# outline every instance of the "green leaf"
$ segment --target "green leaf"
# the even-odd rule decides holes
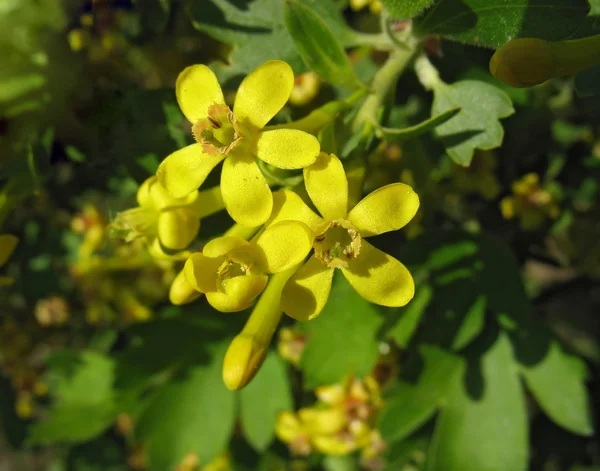
[[[476,45],[496,48],[512,39],[523,37],[535,37],[552,41],[570,39],[582,32],[581,28],[590,9],[587,0],[531,0],[525,2],[521,0],[506,0],[495,2],[487,0],[441,0],[413,21],[416,34],[424,36],[439,35],[445,38]]]
[[[247,74],[266,61],[276,59],[288,62],[296,74],[305,72],[306,68],[290,35],[285,26],[283,11],[284,3],[280,0],[251,0],[243,2],[232,0],[187,0],[186,5],[191,22],[195,28],[208,34],[218,40],[232,46],[231,52],[228,57],[228,65],[218,64],[213,65],[213,69],[221,81],[225,81],[237,75]],[[344,44],[349,40],[348,29],[339,12],[331,0],[303,0],[302,3],[316,10],[337,38]],[[243,5],[242,9],[237,5]]]
[[[450,389],[446,404],[439,416],[425,466],[425,471],[525,471],[528,463],[528,441],[527,418],[524,396],[521,390],[518,374],[514,368],[510,342],[505,334],[499,334],[493,339],[494,331],[485,338],[481,338],[471,349],[466,375],[456,376]]]
[[[484,263],[484,268],[481,274],[482,288],[487,292],[488,308],[494,312],[507,330],[515,349],[515,355],[528,388],[544,411],[554,422],[572,432],[582,435],[592,435],[593,428],[588,394],[585,385],[587,375],[585,363],[580,359],[564,351],[545,325],[539,320],[534,318],[519,275],[519,267],[510,249],[499,240],[489,237],[482,239],[481,254]]]
[[[400,317],[394,326],[387,332],[387,337],[395,341],[397,345],[403,348],[407,348],[410,341],[417,327],[419,322],[426,310],[428,305],[432,298],[433,294],[433,290],[430,285],[425,285],[416,289],[415,296],[407,306],[401,309],[401,313]]]
[[[290,388],[288,372],[285,364],[277,354],[270,352],[256,377],[240,392],[241,422],[245,436],[251,445],[258,451],[264,451],[271,443],[274,437],[275,424],[278,413],[282,411],[292,410],[293,406],[292,394]]]
[[[590,9],[589,16],[593,16],[600,15],[600,0],[588,0],[590,5]]]
[[[461,359],[456,355],[434,346],[423,345],[420,349],[420,356],[415,356],[403,367],[404,373],[398,385],[394,386],[393,394],[386,400],[385,405],[380,414],[378,428],[384,439],[388,442],[401,440],[409,435],[426,422],[442,404],[445,397],[448,393],[448,386],[463,369]]]
[[[600,66],[596,66],[579,73],[575,77],[575,90],[580,97],[595,96],[600,95]]]
[[[441,83],[434,88],[435,95],[432,107],[432,115],[438,115],[457,107],[461,108],[460,112],[454,117],[435,129],[435,134],[442,142],[449,156],[459,165],[469,166],[475,149],[489,150],[501,145],[504,133],[499,119],[507,117],[515,112],[509,97],[505,93],[493,86],[483,82],[471,80],[464,80],[449,85]]]
[[[30,428],[29,443],[39,445],[63,442],[77,443],[92,439],[104,432],[114,421],[119,412],[124,411],[135,397],[136,393],[118,394],[113,388],[115,373],[115,362],[108,357],[88,350],[78,354],[67,351],[56,355],[50,363],[51,381],[56,382],[55,391],[57,400],[47,420],[35,424]]]
[[[360,377],[368,375],[378,358],[379,342],[376,337],[384,319],[379,313],[377,307],[360,297],[341,274],[336,274],[328,302],[319,317],[307,323],[308,340],[303,353],[300,364],[305,376],[305,387],[310,390],[320,385],[338,382],[351,372]]]
[[[381,138],[390,142],[413,138],[421,135],[434,129],[438,126],[444,123],[456,115],[460,112],[460,108],[456,107],[447,110],[436,116],[434,116],[416,125],[401,129],[382,127],[378,128],[377,132]]]
[[[235,420],[235,395],[224,386],[221,376],[222,359],[229,342],[207,345],[211,358],[187,369],[181,377],[170,381],[157,392],[146,409],[140,417],[135,430],[136,437],[144,442],[151,470],[160,471],[174,469],[188,453],[195,452],[203,466],[216,457],[226,447],[232,433]]]
[[[434,3],[435,0],[380,0],[384,7],[389,13],[391,17],[401,19],[406,19],[414,17],[423,10]]]
[[[481,333],[484,328],[486,305],[486,296],[480,294],[466,313],[458,331],[453,341],[452,348],[455,350],[460,350],[469,344]]]
[[[352,89],[360,88],[362,84],[356,75],[343,48],[333,33],[317,12],[306,6],[300,0],[286,0],[284,8],[285,24],[296,45],[301,56],[309,68],[315,72],[324,80],[336,85]]]

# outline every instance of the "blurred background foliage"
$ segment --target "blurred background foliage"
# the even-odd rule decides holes
[[[493,50],[516,35],[556,40],[597,34],[599,3],[574,1],[566,15],[559,0],[544,2],[555,7],[537,18],[537,0],[507,11],[489,12],[477,0],[387,0],[383,5],[394,18],[413,18],[414,30],[430,39],[430,59],[449,88],[433,97],[412,72],[402,75],[384,125],[404,129],[457,104],[486,126],[483,140],[450,142],[443,130],[370,146],[364,193],[396,180],[412,184],[423,202],[416,218],[402,231],[377,237],[375,243],[407,264],[418,283],[415,299],[405,308],[378,308],[359,297],[340,276],[336,278],[329,303],[319,318],[304,325],[285,318],[263,368],[248,388],[234,394],[220,380],[223,353],[249,313],[220,314],[203,301],[184,308],[170,305],[166,293],[182,262],[153,260],[142,245],[122,243],[106,228],[117,212],[134,205],[136,190],[167,154],[193,141],[172,90],[178,73],[192,63],[210,63],[228,92],[233,92],[243,76],[268,59],[287,60],[298,77],[291,103],[275,118],[284,124],[329,101],[348,97],[347,83],[319,79],[306,65],[306,51],[289,30],[281,0],[92,0],[0,0],[0,229],[20,238],[14,254],[0,270],[15,283],[0,289],[0,470],[68,471],[317,470],[538,471],[594,471],[600,469],[600,443],[594,431],[599,409],[600,317],[600,101],[596,68],[574,78],[556,79],[531,89],[512,89],[493,78],[486,69]],[[388,54],[377,45],[382,7],[378,2],[293,0],[316,14],[348,51],[352,75],[368,83]],[[205,220],[193,250],[228,227],[229,218],[221,213]],[[342,159],[354,151],[351,138],[342,131],[337,136]]]

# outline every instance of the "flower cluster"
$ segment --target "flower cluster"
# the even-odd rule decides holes
[[[316,135],[320,126],[267,125],[289,100],[294,87],[294,75],[289,65],[281,61],[269,61],[257,68],[242,81],[231,109],[225,102],[223,93],[214,73],[204,65],[189,66],[179,76],[176,83],[176,95],[181,109],[188,120],[196,142],[169,155],[160,165],[156,174],[141,185],[137,197],[139,206],[118,214],[112,226],[128,240],[145,239],[153,256],[160,258],[186,258],[185,266],[171,284],[170,299],[174,304],[188,303],[203,295],[211,306],[222,312],[234,312],[249,308],[259,299],[244,329],[233,341],[224,361],[223,378],[229,389],[239,389],[250,381],[260,366],[282,312],[297,320],[309,320],[319,315],[327,303],[335,270],[339,269],[354,289],[367,300],[383,306],[403,306],[414,296],[414,282],[407,268],[397,260],[369,243],[367,238],[399,229],[415,217],[420,201],[410,186],[402,183],[392,183],[377,189],[358,202],[349,196],[349,182],[342,161],[335,155],[322,152]],[[201,251],[191,253],[184,251],[197,235],[202,218],[224,208],[236,223],[229,231],[205,244]],[[284,188],[272,192],[262,168],[301,172],[305,190]],[[221,163],[220,186],[199,192],[209,174]]]
[[[534,173],[530,173],[525,175],[519,180],[513,183],[512,188],[513,195],[502,199],[500,208],[503,216],[506,219],[518,218],[522,229],[525,230],[533,230],[537,229],[545,222],[547,218],[556,219],[560,212],[557,199],[553,194],[542,186],[538,175]]]
[[[292,454],[299,456],[306,456],[315,451],[321,453],[331,455],[345,455],[360,450],[362,462],[372,462],[386,446],[374,426],[377,413],[382,404],[379,393],[379,385],[372,376],[361,379],[351,376],[341,383],[319,387],[314,391],[318,401],[311,407],[302,408],[296,412],[281,412],[276,423],[276,433],[279,439],[287,444]]]

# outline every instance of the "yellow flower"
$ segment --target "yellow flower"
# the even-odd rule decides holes
[[[300,363],[300,359],[306,342],[306,335],[292,328],[284,327],[279,332],[279,337],[277,347],[280,356],[295,366],[298,367]]]
[[[255,242],[249,242],[240,237],[226,236],[215,239],[206,244],[203,250],[190,256],[186,262],[184,271],[187,281],[194,289],[206,295],[208,301],[215,309],[225,312],[239,311],[247,308],[264,289],[268,280],[267,274],[282,272],[300,263],[307,255],[313,243],[313,234],[304,224],[294,221],[284,221],[265,230]],[[290,239],[295,242],[290,245]]]
[[[470,166],[468,167],[454,166],[454,176],[453,174],[454,184],[458,191],[467,194],[477,193],[487,200],[492,200],[496,198],[501,190],[501,186],[496,176],[495,171],[497,167],[497,159],[495,153],[488,151],[478,151]]]
[[[273,203],[272,193],[254,157],[257,157],[268,164],[281,169],[299,169],[312,164],[317,157],[320,147],[318,140],[313,136],[299,130],[291,129],[262,130],[265,126],[287,102],[294,84],[294,77],[291,67],[283,61],[268,61],[249,74],[242,82],[236,95],[233,111],[226,106],[221,88],[213,72],[205,65],[196,65],[186,68],[179,76],[176,83],[177,100],[184,114],[192,124],[192,130],[197,142],[173,153],[162,162],[157,173],[158,179],[173,196],[179,198],[185,197],[200,186],[215,166],[225,159],[221,174],[221,189],[226,209],[235,221],[248,227],[259,226],[269,218]]]
[[[147,179],[140,187],[137,194],[138,207],[118,213],[112,225],[116,230],[125,232],[125,240],[130,241],[141,237],[145,239],[153,256],[166,257],[163,248],[171,250],[184,250],[196,236],[200,228],[200,219],[223,208],[221,196],[218,187],[201,192],[195,191],[180,199],[172,197],[158,182],[155,176]]]
[[[560,213],[560,209],[554,196],[540,185],[539,176],[534,173],[528,173],[519,180],[513,183],[512,190],[514,195],[503,198],[500,203],[500,207],[502,214],[505,219],[519,218],[520,225],[523,230],[534,230],[540,227],[544,222],[548,218],[556,219]]]
[[[0,268],[6,263],[15,249],[18,243],[18,238],[12,235],[6,234],[0,234]],[[11,285],[14,281],[12,278],[4,276],[0,276],[0,287],[5,286]]]
[[[382,10],[382,5],[380,0],[350,0],[350,6],[352,10],[358,11],[369,5],[371,13],[376,14],[380,14]]]
[[[314,72],[310,71],[296,77],[294,83],[289,99],[290,104],[294,106],[303,106],[311,102],[318,94],[321,87],[321,83],[318,75]]]
[[[281,301],[283,312],[298,320],[307,320],[316,317],[325,306],[330,292],[334,268],[340,268],[348,281],[361,296],[373,303],[386,306],[403,306],[411,300],[414,294],[414,282],[407,268],[397,260],[368,243],[364,238],[399,229],[409,222],[415,214],[419,205],[418,197],[411,187],[402,183],[387,185],[369,194],[348,212],[348,183],[341,161],[335,156],[321,153],[317,161],[303,171],[306,189],[312,201],[323,217],[317,215],[293,192],[285,190],[275,193],[273,213],[268,224],[286,220],[298,220],[303,222],[315,232],[314,253],[309,259],[291,278],[284,288]]]

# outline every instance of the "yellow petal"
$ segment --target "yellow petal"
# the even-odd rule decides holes
[[[231,154],[224,163],[221,176],[221,192],[226,209],[232,218],[239,224],[250,227],[259,226],[266,222],[272,211],[273,200],[271,191],[254,158],[240,157]]]
[[[219,258],[210,258],[198,252],[191,255],[187,260],[184,266],[183,272],[186,279],[190,286],[202,293],[217,290],[217,271],[224,259]]]
[[[410,186],[402,183],[394,183],[380,188],[374,191],[361,200],[350,212],[347,219],[355,226],[363,237],[368,237],[399,229],[408,223],[415,215],[419,206],[419,197]]]
[[[342,218],[347,214],[348,196],[348,184],[342,163],[335,155],[321,152],[316,162],[303,170],[306,189],[312,201],[325,219],[337,219]]]
[[[0,237],[0,266],[4,265],[15,249],[18,243],[18,238],[12,235],[8,234],[2,234]]]
[[[314,163],[320,151],[320,145],[316,137],[302,131],[291,129],[279,129],[277,130],[265,131],[260,134],[257,144],[256,153],[257,157],[269,164],[275,167],[283,169],[297,169],[306,167]]]
[[[170,286],[169,297],[170,302],[175,305],[181,305],[189,303],[198,298],[201,295],[187,280],[183,269],[177,275]]]
[[[293,441],[304,433],[302,429],[299,421],[295,414],[291,412],[286,411],[284,412],[280,412],[277,418],[275,429],[275,433],[280,440],[288,443]]]
[[[157,171],[157,177],[160,182],[174,198],[182,198],[198,188],[205,180],[208,175],[212,170],[216,166],[223,160],[224,155],[219,154],[215,156],[211,156],[202,152],[202,144],[196,143],[183,148],[169,155],[160,165]]]
[[[282,293],[281,302],[282,309],[286,314],[295,319],[300,321],[304,321],[312,319],[319,315],[326,303],[329,296],[334,270],[326,266],[322,263],[313,255],[290,279],[285,286]]]
[[[247,246],[249,243],[241,237],[231,236],[223,236],[212,240],[205,245],[202,252],[205,256],[214,258],[226,255],[240,247]]]
[[[220,185],[215,187],[198,192],[197,198],[192,202],[192,206],[198,218],[204,218],[224,209],[224,205],[221,193]]]
[[[186,196],[182,198],[176,198],[171,195],[164,186],[160,184],[156,177],[150,184],[148,190],[151,201],[151,206],[158,210],[178,206],[192,205],[197,199],[199,195],[199,191],[194,190]]]
[[[244,276],[239,276],[228,279],[224,286],[225,292],[206,292],[207,301],[216,309],[222,312],[235,312],[243,310],[249,307],[257,296],[263,291],[269,278],[265,275],[248,275]]]
[[[302,222],[310,228],[314,230],[323,223],[323,219],[316,215],[296,193],[290,190],[281,190],[273,193],[273,208],[269,221],[264,225],[269,226],[281,221],[294,220]]]
[[[287,102],[294,84],[294,77],[292,69],[287,63],[277,60],[272,60],[263,64],[253,71],[243,80],[238,89],[234,105],[234,114],[239,121],[248,122],[259,128],[263,128],[281,109]]]
[[[182,111],[186,117],[192,124],[196,123],[199,119],[204,118],[208,115],[208,107],[216,103],[221,104],[225,103],[222,91],[215,74],[205,65],[194,65],[186,68],[179,75],[176,82],[176,92],[177,100]]]
[[[154,175],[144,181],[140,186],[137,192],[136,198],[139,206],[142,207],[152,207],[153,203],[150,194],[150,190],[151,186],[155,184],[157,180]]]
[[[179,250],[185,249],[197,235],[200,228],[200,220],[192,209],[183,207],[178,208],[172,208],[161,211],[158,218],[158,237],[162,245],[168,249]]]
[[[312,438],[312,442],[317,451],[326,454],[336,456],[346,455],[356,449],[356,444],[354,440],[348,441],[349,440],[344,440],[338,436],[333,436],[319,435]]]
[[[312,435],[328,435],[340,432],[346,425],[347,418],[343,407],[333,407],[324,409],[308,408],[300,409],[298,413],[301,420],[308,432]]]
[[[342,272],[353,287],[362,297],[373,303],[385,306],[395,307],[404,306],[413,298],[415,289],[413,278],[407,268],[398,260],[374,247],[366,241],[362,240],[360,253],[357,258],[350,260],[348,268],[342,268]]]
[[[312,248],[314,237],[313,232],[303,223],[296,221],[281,221],[279,223],[269,226],[261,235],[255,243],[262,251],[264,255],[265,270],[270,273],[278,273],[298,264],[304,260]]]

